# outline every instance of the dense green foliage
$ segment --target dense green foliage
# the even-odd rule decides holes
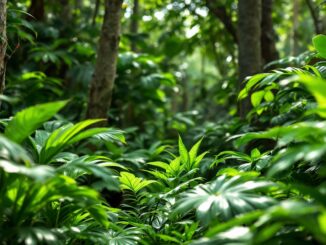
[[[62,16],[63,6],[52,0],[45,4],[52,12],[45,21],[34,21],[26,12],[29,1],[8,2],[8,54],[7,83],[5,93],[1,95],[0,144],[0,244],[108,244],[112,245],[155,244],[326,244],[326,35],[312,35],[311,27],[299,42],[303,53],[290,56],[288,44],[280,41],[281,59],[266,64],[264,72],[247,77],[241,90],[237,91],[236,49],[229,34],[223,35],[223,26],[219,23],[215,27],[202,1],[171,1],[166,8],[164,1],[143,1],[143,16],[151,19],[141,24],[143,32],[122,34],[112,106],[108,113],[110,127],[100,126],[107,119],[84,119],[89,83],[92,76],[96,57],[96,46],[102,15],[101,11],[91,24],[93,6],[88,0],[83,8],[70,9],[70,24],[65,23]],[[250,100],[252,108],[245,118],[236,117],[237,101]],[[286,35],[286,24],[274,13],[281,39]],[[235,19],[234,1],[222,1]],[[130,24],[129,8],[126,4],[123,24]],[[138,52],[131,51],[129,45],[136,40]],[[280,9],[286,4],[282,1],[274,7]],[[186,34],[194,28],[198,28],[194,35]],[[211,40],[215,35],[220,35],[221,41]],[[221,48],[215,49],[217,42]]]

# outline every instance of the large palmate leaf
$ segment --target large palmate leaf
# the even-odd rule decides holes
[[[247,181],[246,179],[239,176],[228,178],[223,174],[211,183],[199,185],[190,191],[184,194],[177,204],[177,212],[183,213],[187,213],[189,210],[196,209],[197,217],[204,222],[209,222],[215,219],[227,220],[238,214],[249,212],[256,209],[262,209],[267,207],[274,203],[273,199],[260,193],[263,191],[267,191],[276,184],[268,181]]]
[[[106,240],[105,244],[112,245],[138,245],[141,238],[142,233],[140,229],[138,228],[133,227],[129,227],[129,228],[110,230],[104,233],[103,236],[104,236]]]
[[[67,101],[58,101],[60,102],[55,102],[42,104],[27,108],[17,113],[14,117],[8,124],[5,130],[5,136],[17,143],[21,143],[23,141],[29,136],[46,121],[53,117],[56,113],[66,105]]]

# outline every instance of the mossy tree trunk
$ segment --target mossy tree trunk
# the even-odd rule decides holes
[[[122,0],[105,0],[105,14],[103,22],[97,55],[97,58],[94,75],[90,85],[89,99],[86,118],[107,118],[107,113],[111,105],[112,95],[116,73],[116,67],[120,35],[120,21],[122,9]]]

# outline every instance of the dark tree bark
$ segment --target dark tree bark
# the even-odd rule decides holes
[[[273,6],[273,0],[262,0],[262,11],[261,32],[261,44],[262,60],[262,64],[264,65],[279,58],[279,55],[276,48],[276,40],[275,42],[276,35],[273,26],[272,12]]]
[[[90,85],[89,101],[87,111],[87,118],[107,118],[107,112],[109,109],[111,104],[113,87],[116,75],[116,67],[120,34],[120,22],[122,7],[122,0],[105,0],[105,14],[100,38],[94,75]]]
[[[6,25],[7,13],[6,9],[6,5],[7,1],[5,0],[0,0],[0,94],[3,94],[3,92],[5,88],[5,84],[6,64],[6,54],[7,44]]]
[[[220,4],[218,0],[206,0],[206,6],[209,10],[215,17],[221,21],[225,28],[229,33],[233,39],[235,43],[238,43],[238,37],[236,29],[233,22],[232,21],[231,15],[227,12],[226,8]]]
[[[44,21],[45,19],[45,9],[44,0],[32,0],[31,3],[30,8],[29,6],[28,13],[30,14],[38,21]]]
[[[60,0],[61,7],[60,9],[61,13],[60,11],[61,20],[65,20],[63,21],[68,22],[72,19],[72,11],[71,7],[70,2],[69,0]]]
[[[239,65],[239,89],[243,89],[243,81],[246,77],[260,72],[262,67],[261,58],[261,20],[262,4],[261,0],[239,0],[238,7],[238,21],[239,55],[238,59]],[[242,100],[239,106],[239,116],[244,118],[248,112],[250,108],[249,100]]]
[[[134,0],[133,7],[133,9],[131,19],[130,28],[130,32],[132,35],[131,46],[131,50],[134,52],[138,51],[137,50],[137,43],[135,39],[137,34],[138,34],[139,24],[139,0]]]

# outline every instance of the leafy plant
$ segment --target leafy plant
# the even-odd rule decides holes
[[[227,220],[238,214],[249,212],[255,209],[261,209],[266,208],[276,202],[271,198],[257,193],[262,192],[267,192],[271,190],[271,187],[275,186],[272,182],[264,181],[249,181],[238,176],[233,177],[229,179],[223,174],[211,183],[197,186],[192,190],[185,193],[183,198],[180,199],[177,207],[177,211],[184,213],[195,208],[197,216],[206,225],[214,219]]]

